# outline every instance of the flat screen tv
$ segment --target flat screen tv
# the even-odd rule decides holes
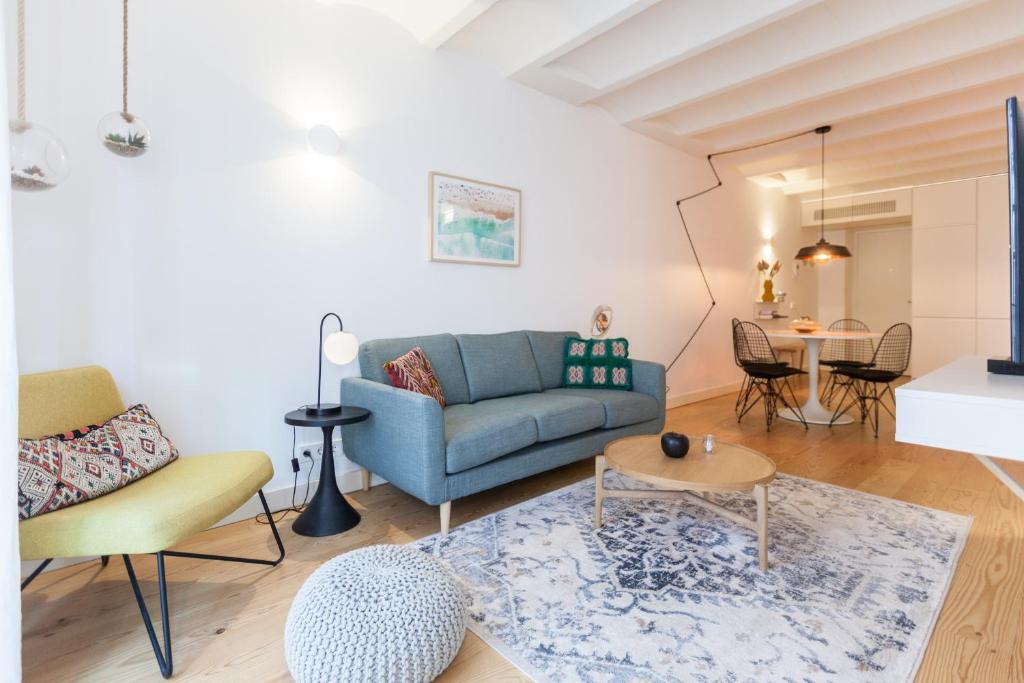
[[[1011,354],[1009,358],[989,358],[988,363],[989,373],[1024,375],[1024,300],[1024,260],[1021,251],[1024,247],[1024,217],[1021,212],[1024,189],[1024,117],[1016,97],[1011,97],[1006,102],[1009,200],[1010,292],[1010,348]]]

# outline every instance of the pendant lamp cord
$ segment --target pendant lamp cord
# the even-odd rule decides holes
[[[666,368],[666,372],[672,368],[684,353],[709,317],[714,307],[717,303],[711,290],[710,285],[696,249],[682,210],[682,203],[696,198],[715,190],[723,184],[721,179],[713,162],[715,157],[754,149],[786,141],[817,132],[816,128],[755,144],[708,154],[706,160],[711,169],[715,179],[715,184],[707,188],[682,198],[675,203],[692,253],[710,299],[710,303],[702,318],[683,346]]]
[[[17,120],[22,123],[27,120],[26,111],[26,93],[25,38],[25,0],[18,0],[17,7]]]
[[[134,118],[128,111],[128,4],[128,0],[123,0],[123,27],[122,60],[122,107],[121,116],[126,122],[131,123]]]
[[[821,239],[825,240],[825,138],[827,131],[821,134]]]

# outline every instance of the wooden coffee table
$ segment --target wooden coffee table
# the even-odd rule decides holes
[[[730,443],[717,442],[714,454],[703,453],[700,437],[690,436],[690,452],[683,458],[675,459],[664,456],[660,444],[660,436],[634,436],[617,440],[606,446],[605,453],[596,457],[596,481],[595,526],[600,528],[602,521],[602,503],[605,498],[631,498],[684,499],[702,506],[740,525],[755,531],[758,536],[760,570],[767,570],[767,513],[768,487],[775,477],[776,464],[763,454],[748,448]],[[757,519],[752,520],[691,492],[714,492],[751,491],[757,504]],[[659,487],[655,490],[604,488],[604,472],[609,468],[626,476]]]

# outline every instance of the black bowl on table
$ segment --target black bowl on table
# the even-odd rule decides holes
[[[661,446],[665,455],[672,458],[682,458],[687,454],[689,447],[689,440],[686,435],[673,432],[667,432],[661,436]]]

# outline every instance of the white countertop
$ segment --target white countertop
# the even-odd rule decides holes
[[[975,356],[967,356],[959,359],[897,388],[896,393],[897,397],[908,396],[940,400],[1001,405],[1024,403],[1024,376],[1003,375],[987,373],[987,359]]]
[[[906,442],[982,455],[1024,460],[1024,376],[999,375],[987,373],[986,358],[971,356],[961,358],[896,389],[896,441]]]

